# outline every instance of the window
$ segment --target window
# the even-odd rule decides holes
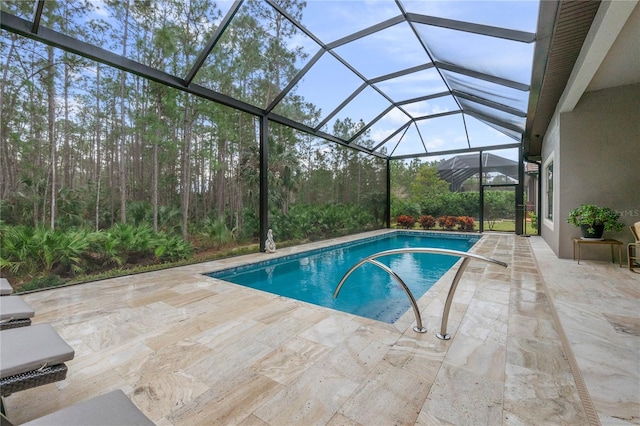
[[[553,221],[553,160],[545,168],[545,186],[546,192],[545,215],[546,219]]]

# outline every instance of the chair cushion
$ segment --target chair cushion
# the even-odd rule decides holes
[[[23,301],[21,297],[14,295],[10,295],[5,297],[0,297],[0,320],[34,318],[35,312],[27,303]]]
[[[39,324],[33,326],[10,329],[0,331],[0,379],[17,374],[38,369],[44,365],[52,365],[61,364],[74,358],[74,349],[67,344],[49,324]]]
[[[61,410],[29,422],[22,424],[31,426],[38,425],[90,426],[135,425],[154,425],[127,397],[121,390],[116,390],[106,394],[84,401]]]
[[[8,280],[4,278],[0,278],[0,296],[10,295],[13,291],[13,289]]]

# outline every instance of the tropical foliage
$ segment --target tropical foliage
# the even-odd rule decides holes
[[[258,243],[260,205],[260,118],[4,31],[1,35],[0,96],[0,214],[3,244],[0,248],[0,273],[22,283],[33,278],[50,283],[73,276],[115,268],[180,259],[195,253]],[[268,121],[267,168],[269,223],[278,241],[326,238],[381,227],[385,220],[384,191],[386,180],[385,161]],[[134,2],[108,2],[44,2],[46,26],[175,75],[188,75],[203,42],[213,37],[224,13],[213,0]],[[309,53],[288,43],[298,30],[264,2],[244,1],[232,24],[193,80],[195,84],[233,97],[260,108],[266,108],[299,71]],[[279,104],[277,113],[315,125],[320,124],[320,111],[293,89]],[[365,127],[359,116],[332,121],[333,133],[349,137]],[[32,13],[30,2],[5,2],[2,9],[19,16]],[[294,0],[286,2],[287,12],[298,17],[304,12],[305,2]],[[366,130],[359,135],[361,146],[373,145]],[[117,22],[102,17],[115,15]]]
[[[192,254],[193,248],[190,243],[185,241],[178,235],[171,236],[161,232],[154,232],[148,225],[138,226],[116,224],[108,230],[90,231],[85,229],[64,231],[47,229],[43,227],[33,228],[23,225],[13,226],[2,224],[0,228],[0,243],[2,247],[0,254],[0,265],[5,271],[25,280],[40,276],[53,275],[68,277],[99,271],[116,266],[127,266],[151,262],[174,261],[187,258]]]

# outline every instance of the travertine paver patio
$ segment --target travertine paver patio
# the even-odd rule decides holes
[[[36,309],[35,323],[50,322],[76,351],[66,380],[12,395],[4,400],[10,417],[19,423],[116,388],[123,389],[145,414],[159,425],[241,424],[246,425],[435,425],[533,425],[640,424],[640,301],[640,275],[605,262],[558,260],[542,239],[487,233],[472,251],[509,263],[508,269],[479,262],[470,263],[456,294],[449,322],[450,342],[435,338],[453,269],[418,301],[429,333],[420,335],[411,330],[415,319],[411,310],[393,326],[208,278],[203,272],[334,243],[338,240],[278,250],[277,254],[258,254],[29,294],[23,298]]]

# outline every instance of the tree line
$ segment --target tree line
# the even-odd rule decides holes
[[[427,216],[435,218],[459,217],[480,218],[480,191],[479,176],[472,176],[465,181],[465,187],[473,189],[462,192],[451,192],[449,182],[440,178],[438,171],[439,161],[423,162],[415,159],[410,162],[395,160],[391,162],[391,212],[392,220],[402,216],[414,219],[412,226],[422,217]],[[515,215],[515,193],[509,188],[497,188],[497,190],[484,190],[484,203],[483,217],[488,226],[489,230],[493,230],[496,221],[504,219],[513,220]],[[485,175],[482,180],[492,184],[502,184],[505,180],[504,175],[498,174],[494,176]],[[403,218],[401,226],[406,227],[407,218]],[[465,223],[464,229],[469,230]],[[444,229],[448,227],[441,225]]]
[[[204,235],[216,241],[253,242],[258,236],[259,182],[259,118],[2,30],[1,35],[0,119],[0,219],[4,235],[11,226],[64,232],[82,229],[98,232],[120,225],[148,226],[154,233],[170,233],[198,246],[207,246]],[[351,232],[381,226],[384,220],[385,161],[271,122],[268,138],[269,215],[277,239],[321,238],[336,232]],[[223,13],[212,0],[107,1],[103,3],[45,1],[42,25],[175,75],[186,76],[205,42],[211,38]],[[294,76],[306,57],[302,50],[287,45],[294,29],[292,24],[264,2],[247,1],[229,28],[193,81],[264,109]],[[279,108],[287,111],[287,116],[317,120],[321,111],[301,96],[287,96]],[[363,127],[358,117],[335,122],[333,133],[346,136]],[[27,17],[32,13],[30,2],[12,2],[2,5],[9,13]],[[305,2],[290,0],[286,8],[293,16],[302,17]],[[8,247],[2,246],[2,258],[7,258]]]

